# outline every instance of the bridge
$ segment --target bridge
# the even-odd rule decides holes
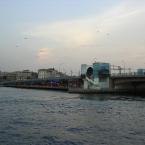
[[[81,77],[69,76],[65,76],[63,77],[50,77],[47,79],[36,79],[24,80],[20,80],[4,81],[0,82],[0,86],[9,87],[21,88],[34,89],[43,89],[60,90],[67,91],[70,86],[73,85],[77,85],[77,87],[80,87],[81,83]]]
[[[68,77],[64,77],[58,78],[54,77],[56,78],[43,79],[39,79],[27,80],[18,80],[8,81],[0,82],[0,86],[10,87],[23,88],[42,89],[46,89],[61,90],[67,90],[68,88]]]
[[[129,74],[117,74],[119,75],[114,75],[110,76],[110,87],[111,89],[122,90],[129,92],[145,92],[145,75]]]
[[[82,76],[74,77],[69,76],[69,77],[54,78],[44,79],[26,80],[18,80],[10,81],[0,82],[0,86],[13,87],[24,88],[43,89],[67,90],[72,89],[76,89],[83,90],[83,86],[84,84]],[[128,73],[122,73],[123,68],[119,67],[114,68],[112,69],[119,70],[117,73],[111,73],[109,76],[109,83],[108,87],[109,87],[106,91],[110,92],[112,91],[123,92],[121,91],[130,92],[144,92],[145,94],[145,74],[140,75],[136,73],[131,73],[130,69]],[[92,90],[95,92],[99,90]],[[104,93],[104,90],[103,91]]]

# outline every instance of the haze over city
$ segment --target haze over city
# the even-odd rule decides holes
[[[134,68],[144,68],[145,66],[145,0],[100,0],[76,0],[72,1],[64,0],[55,0],[51,1],[45,0],[31,0],[27,1],[21,0],[0,0],[0,16],[1,20],[0,27],[0,39],[1,37],[0,46],[0,70],[5,71],[11,71],[27,69],[34,70],[41,68],[45,68],[54,67],[68,73],[72,70],[75,73],[77,73],[82,63],[90,64],[95,61],[109,62],[112,64],[123,65]]]

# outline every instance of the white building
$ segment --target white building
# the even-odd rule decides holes
[[[48,68],[50,69],[39,69],[38,72],[38,79],[46,79],[54,77],[61,77],[66,76],[66,75],[60,72],[59,72],[53,68]]]

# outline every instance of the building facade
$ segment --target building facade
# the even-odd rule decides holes
[[[145,69],[137,69],[137,75],[145,75]]]
[[[48,68],[50,69],[39,69],[38,72],[38,79],[45,79],[54,78],[58,78],[66,76],[66,75],[58,71],[53,68]]]
[[[1,82],[6,81],[11,81],[16,80],[16,72],[1,72],[0,75],[0,80]]]
[[[24,71],[20,71],[16,72],[16,80],[24,80],[37,79],[38,78],[38,74],[35,72],[34,72],[27,70],[22,70]]]
[[[9,81],[20,80],[24,80],[37,79],[38,77],[37,73],[36,72],[32,72],[28,70],[23,70],[25,71],[21,71],[9,72],[1,72],[0,75],[0,79],[1,83],[3,81]]]
[[[109,87],[110,71],[110,64],[108,63],[100,62],[96,62],[91,65],[83,64],[81,66],[81,75],[83,79],[84,83],[84,89],[108,89]]]

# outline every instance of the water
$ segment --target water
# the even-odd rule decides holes
[[[0,145],[145,145],[145,99],[140,97],[126,96],[97,95],[88,95],[70,94],[62,92],[49,91],[35,90],[17,89],[11,88],[0,88]]]

